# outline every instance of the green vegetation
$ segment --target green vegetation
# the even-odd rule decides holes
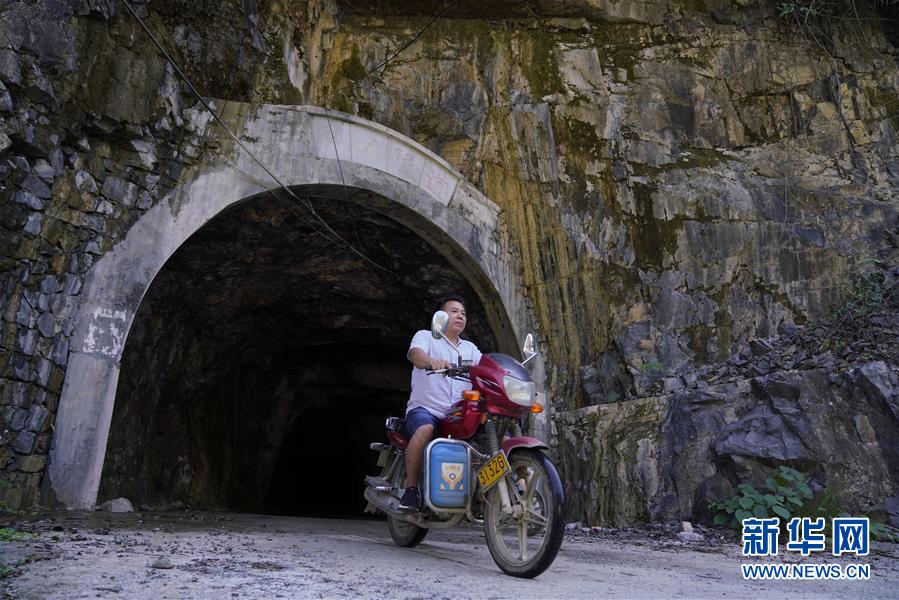
[[[881,522],[872,520],[870,522],[870,530],[872,538],[882,541],[886,541],[894,543],[899,543],[899,528],[892,527]]]
[[[678,215],[669,220],[659,219],[655,217],[653,210],[653,192],[656,188],[634,182],[632,187],[637,209],[637,216],[629,224],[629,230],[636,256],[637,263],[641,268],[655,270],[665,269],[665,259],[674,255],[677,249],[678,234],[683,230],[684,216]]]
[[[816,495],[812,493],[808,478],[796,470],[786,466],[780,466],[766,480],[765,486],[768,493],[759,492],[755,487],[749,484],[742,484],[737,487],[738,493],[720,501],[710,500],[708,506],[714,514],[714,525],[728,525],[733,528],[740,529],[742,520],[754,517],[758,518],[781,517],[781,527],[785,527],[788,521],[795,517],[825,518],[825,535],[831,536],[831,518],[850,516],[842,505],[839,499],[829,488]],[[869,516],[870,522],[870,532],[873,539],[899,543],[899,530]]]
[[[895,277],[881,267],[878,261],[870,261],[854,271],[838,288],[837,300],[821,323],[831,334],[821,343],[820,351],[832,350],[840,355],[845,355],[862,360],[891,360],[893,346],[887,339],[884,326],[889,324],[893,314],[899,311],[899,285]]]
[[[655,361],[649,361],[641,364],[641,369],[647,374],[651,376],[659,374],[664,371],[664,366],[661,362]]]
[[[796,470],[782,465],[770,476],[766,479],[766,487],[769,493],[761,493],[749,484],[738,485],[738,493],[722,501],[710,500],[709,509],[715,513],[714,522],[717,526],[728,524],[738,529],[743,519],[755,517],[762,518],[777,516],[785,521],[799,514],[808,500],[813,498],[812,491],[808,484],[808,479]]]
[[[9,542],[28,541],[33,539],[36,537],[34,534],[10,528],[0,528],[0,542]]]
[[[848,18],[857,18],[859,11],[863,8],[872,7],[878,9],[887,9],[899,7],[899,0],[868,0],[857,3],[853,0],[791,0],[778,2],[777,7],[780,16],[784,18],[790,18],[807,19],[811,17],[833,17],[844,16]]]
[[[8,564],[0,566],[0,579],[10,578],[17,575],[18,571],[17,567],[13,565]]]
[[[878,268],[878,264],[873,262],[864,265],[861,269],[853,274],[841,290],[842,304],[836,307],[830,319],[837,328],[848,326],[854,331],[869,325],[868,321],[882,311],[899,308],[899,288],[896,281],[890,281],[886,272]]]
[[[564,88],[558,66],[558,60],[556,54],[556,35],[550,32],[534,32],[534,35],[521,39],[523,59],[520,64],[522,72],[527,80],[534,95],[538,99],[551,94],[562,92]]]

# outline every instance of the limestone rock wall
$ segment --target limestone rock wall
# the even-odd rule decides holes
[[[313,47],[330,47],[307,84],[309,101],[360,112],[412,136],[451,161],[503,208],[505,221],[522,252],[527,294],[533,299],[547,342],[555,407],[565,410],[646,390],[644,365],[661,364],[666,370],[728,357],[753,337],[772,337],[781,321],[801,322],[824,313],[839,295],[838,284],[858,261],[873,257],[896,259],[887,235],[896,229],[897,134],[890,117],[897,111],[894,51],[880,31],[867,33],[868,48],[835,32],[831,52],[809,43],[800,32],[766,15],[766,9],[722,5],[721,11],[705,14],[674,5],[666,16],[640,13],[623,22],[565,17],[500,22],[483,20],[441,21],[374,79],[352,83],[419,24],[419,20],[352,15],[342,20],[323,12],[313,33]],[[585,397],[578,377],[581,366],[620,374],[621,387],[598,397]]]
[[[753,338],[771,337],[781,323],[802,323],[827,312],[850,271],[871,258],[896,264],[899,80],[893,34],[877,20],[830,26],[819,44],[773,14],[771,2],[663,2],[463,2],[384,67],[365,75],[426,24],[438,3],[383,3],[251,1],[238,3],[135,2],[138,12],[204,95],[250,102],[312,104],[357,113],[408,135],[445,158],[502,208],[501,219],[524,265],[524,293],[535,308],[553,411],[596,415],[597,444],[613,444],[617,432],[645,428],[649,442],[597,469],[617,469],[632,485],[632,464],[645,464],[641,492],[683,509],[693,491],[672,491],[651,465],[669,460],[652,437],[667,403],[659,399],[618,406],[583,408],[649,392],[655,371],[678,372],[732,355]],[[184,168],[215,151],[194,137],[181,111],[196,102],[120,3],[101,1],[70,3],[53,1],[7,3],[0,7],[0,394],[0,498],[15,506],[36,502],[66,364],[70,319],[85,274],[145,210],[175,186]],[[620,522],[677,511],[626,507],[598,473],[581,510]],[[569,422],[560,417],[555,441],[568,458],[588,451],[566,449]],[[576,460],[565,466],[569,482],[580,467]]]
[[[817,494],[827,490],[847,509],[860,512],[883,506],[884,499],[899,493],[896,477],[899,456],[899,369],[874,361],[838,375],[823,369],[785,372],[642,399],[583,408],[561,414],[557,420],[560,453],[569,483],[569,513],[592,524],[626,525],[635,521],[673,519],[688,517],[709,518],[708,501],[733,495],[736,482],[750,482],[759,489],[777,464],[792,464],[810,476]]]

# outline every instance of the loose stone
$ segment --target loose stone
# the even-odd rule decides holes
[[[170,569],[174,568],[174,564],[166,557],[159,557],[150,564],[150,568],[157,569]]]
[[[127,513],[134,512],[132,504],[128,499],[122,497],[110,500],[103,503],[99,506],[99,510],[115,513]],[[156,568],[171,568],[172,566],[170,562],[170,567],[153,567]]]

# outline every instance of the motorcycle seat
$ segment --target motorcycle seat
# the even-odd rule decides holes
[[[391,444],[401,449],[405,449],[408,443],[408,440],[404,432],[405,419],[397,417],[389,417],[386,422],[387,436]]]

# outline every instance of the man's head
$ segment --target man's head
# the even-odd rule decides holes
[[[449,316],[449,321],[446,334],[451,338],[458,338],[466,326],[467,320],[467,316],[463,299],[460,296],[452,295],[440,299],[437,310],[444,310]]]

